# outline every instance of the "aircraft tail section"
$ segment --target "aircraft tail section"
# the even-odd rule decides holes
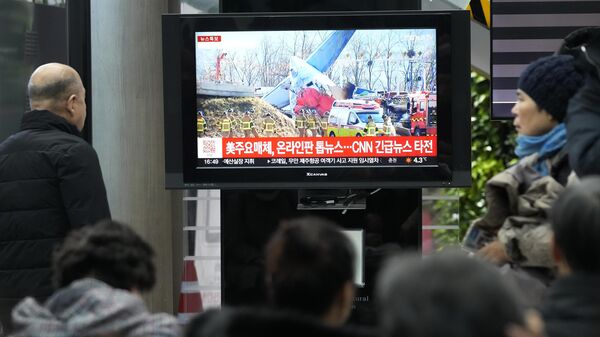
[[[355,30],[339,30],[333,32],[330,36],[317,47],[313,53],[308,56],[306,62],[321,72],[326,72],[339,56],[341,52],[344,48],[355,32]]]

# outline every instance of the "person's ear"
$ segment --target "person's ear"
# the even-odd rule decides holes
[[[557,243],[554,235],[552,235],[551,244],[551,252],[553,261],[558,270],[558,273],[564,275],[570,273],[571,269],[567,262],[561,249]]]
[[[552,258],[555,264],[555,265],[559,265],[562,260],[562,253],[556,243],[556,240],[554,235],[552,235],[551,240],[551,250]]]
[[[71,94],[67,99],[67,103],[66,101],[67,107],[67,113],[71,116],[73,116],[75,113],[75,105],[78,98],[77,99],[77,95],[73,94]]]
[[[340,306],[342,314],[342,319],[344,323],[350,315],[352,308],[356,289],[353,281],[346,281],[343,286],[340,293]]]
[[[344,324],[349,317],[352,310],[353,302],[354,301],[355,287],[352,281],[347,281],[340,288],[337,292],[331,305],[323,317],[324,322],[329,325],[334,326],[340,326]]]

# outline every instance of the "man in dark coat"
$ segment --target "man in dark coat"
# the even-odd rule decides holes
[[[266,247],[266,266],[265,281],[270,306],[263,308],[225,308],[220,311],[209,311],[192,320],[185,337],[244,337],[295,336],[334,337],[371,336],[374,332],[356,328],[341,328],[351,313],[355,290],[354,281],[354,251],[350,241],[333,223],[313,216],[285,221],[271,238]]]
[[[565,120],[568,140],[566,147],[568,151],[570,164],[576,174],[580,177],[600,174],[600,129],[597,125],[600,125],[600,27],[587,27],[575,31],[566,37],[559,53],[573,55],[576,59],[576,65],[580,71],[586,75],[585,85],[581,89],[570,101],[567,115]]]
[[[568,141],[567,142],[567,149],[569,153],[570,164],[579,177],[590,175],[600,175],[600,76],[596,74],[589,74],[583,87],[574,98],[570,102],[566,121]],[[600,59],[598,63],[600,68]]]
[[[186,337],[310,337],[377,337],[376,331],[363,327],[351,326],[338,327],[325,324],[318,319],[309,315],[302,315],[295,311],[275,310],[264,308],[239,308],[225,307],[220,310],[210,310],[195,318],[187,328]]]
[[[580,184],[569,186],[556,202],[551,216],[552,228],[554,233],[553,246],[553,257],[557,264],[559,277],[549,289],[542,311],[546,327],[547,337],[560,337],[567,336],[590,337],[600,335],[600,175],[581,179]]]
[[[85,89],[77,72],[66,65],[52,63],[41,66],[34,71],[27,86],[32,110],[23,115],[20,131],[6,139],[0,146],[0,320],[7,330],[10,308],[24,297],[29,295],[41,300],[52,294],[51,277],[51,254],[55,246],[60,243],[71,229],[96,222],[101,219],[111,218],[104,184],[96,152],[80,135],[86,116]]]

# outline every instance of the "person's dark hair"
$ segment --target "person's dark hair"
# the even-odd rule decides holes
[[[268,242],[266,250],[266,274],[267,290],[272,304],[277,308],[288,309],[314,316],[323,316],[334,302],[335,298],[342,290],[345,283],[353,280],[354,264],[354,252],[350,241],[339,229],[334,223],[317,217],[303,217],[284,222]]]
[[[66,99],[72,93],[76,92],[78,84],[78,79],[74,76],[65,76],[67,77],[56,79],[49,83],[41,84],[34,84],[30,81],[28,84],[28,96],[31,101],[36,101],[49,99],[54,100]]]
[[[67,236],[63,244],[55,252],[53,258],[54,285],[58,288],[64,287],[76,280],[87,277],[92,277],[102,281],[113,287],[127,290],[136,289],[140,291],[151,290],[155,283],[155,267],[153,260],[154,252],[150,245],[139,236],[129,227],[116,221],[106,220],[94,225],[86,226],[72,232]]]
[[[420,337],[505,337],[505,330],[509,324],[523,325],[522,309],[510,289],[504,284],[498,271],[481,261],[456,253],[451,253],[424,258],[416,255],[394,257],[388,261],[379,277],[376,290],[377,300],[380,312],[380,327],[384,337],[399,337],[403,336]]]
[[[600,176],[590,176],[581,180],[579,184],[568,187],[555,203],[551,215],[551,221],[556,243],[564,256],[570,268],[575,271],[600,273]]]

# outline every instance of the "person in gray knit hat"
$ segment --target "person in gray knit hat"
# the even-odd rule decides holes
[[[15,330],[13,337],[51,336],[56,337],[95,336],[146,337],[177,337],[181,332],[178,323],[173,316],[165,314],[152,314],[148,312],[139,293],[151,289],[155,282],[155,267],[152,259],[154,255],[152,248],[129,227],[113,221],[105,221],[93,226],[85,227],[68,235],[63,244],[54,254],[53,263],[54,283],[58,289],[43,305],[30,297],[26,298],[15,307],[12,313]]]
[[[551,233],[548,225],[548,214],[552,204],[564,189],[571,171],[565,146],[567,139],[564,121],[569,101],[583,84],[583,77],[576,69],[573,57],[568,55],[554,55],[537,59],[523,71],[518,82],[517,101],[511,111],[515,117],[513,123],[518,134],[515,152],[519,160],[516,164],[488,180],[485,189],[488,210],[483,217],[474,221],[465,239],[465,245],[469,240],[478,242],[481,246],[475,247],[479,256],[496,264],[517,267],[525,276],[519,275],[518,280],[526,279],[526,296],[532,305],[539,304],[544,289],[553,278],[553,262],[550,250]],[[477,240],[477,233],[482,233],[489,240]],[[533,276],[530,283],[529,276]]]

